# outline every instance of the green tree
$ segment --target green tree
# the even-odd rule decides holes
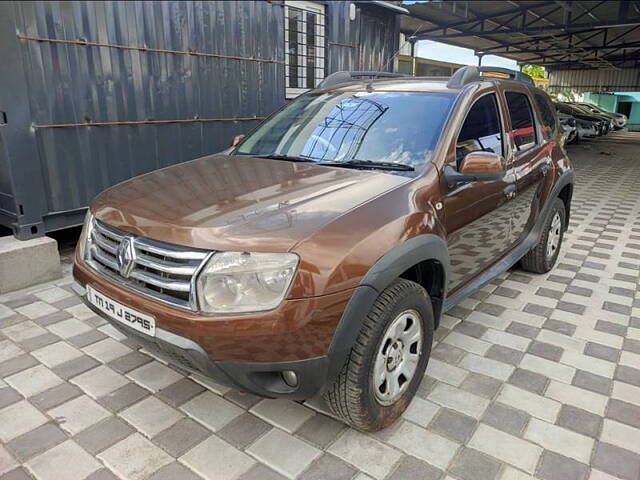
[[[543,67],[538,65],[532,64],[523,64],[520,71],[526,74],[533,78],[545,78],[545,71]]]

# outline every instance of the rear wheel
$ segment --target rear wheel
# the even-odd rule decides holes
[[[556,263],[562,243],[566,222],[566,212],[564,203],[560,198],[556,198],[553,202],[550,216],[545,226],[538,242],[521,260],[521,265],[523,269],[534,273],[545,273],[551,270]]]
[[[394,423],[410,403],[423,377],[430,354],[433,337],[434,321],[431,303],[427,293],[419,284],[399,278],[382,292],[367,315],[348,358],[339,376],[325,394],[326,401],[333,413],[355,428],[367,431],[377,431]]]

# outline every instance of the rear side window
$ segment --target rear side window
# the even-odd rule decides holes
[[[537,92],[534,96],[535,101],[537,104],[541,114],[543,126],[543,132],[546,139],[551,138],[556,128],[556,119],[549,101],[545,96]]]
[[[502,139],[502,133],[495,94],[487,94],[477,100],[470,110],[464,122],[459,134],[456,144],[456,161],[458,169],[462,160],[468,153],[479,150],[492,152],[503,156]]]
[[[510,135],[513,139],[518,151],[523,151],[535,145],[536,141],[536,136],[533,117],[532,110],[528,97],[524,94],[516,92],[505,92],[509,114],[511,119],[511,130]]]

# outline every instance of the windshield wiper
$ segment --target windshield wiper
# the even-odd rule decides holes
[[[368,160],[363,160],[354,159],[342,162],[318,162],[319,165],[331,166],[348,168],[363,169],[394,170],[392,171],[412,171],[416,170],[412,166],[400,163],[388,162],[379,162]]]
[[[282,160],[296,162],[305,162],[316,163],[313,159],[307,157],[295,156],[291,156],[283,154],[272,153],[270,154],[260,154],[256,155],[246,154],[258,158],[265,158],[269,159]]]

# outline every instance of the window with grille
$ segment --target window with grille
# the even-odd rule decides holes
[[[307,1],[285,1],[285,76],[286,98],[292,98],[316,87],[325,76],[325,16],[324,5]]]

